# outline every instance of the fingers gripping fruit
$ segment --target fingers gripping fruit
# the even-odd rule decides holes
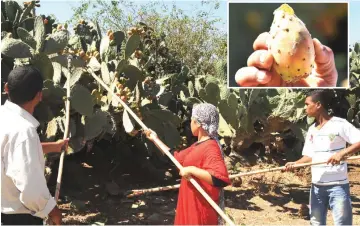
[[[313,41],[310,34],[305,25],[295,14],[293,9],[288,4],[282,4],[279,8],[274,11],[274,19],[270,31],[270,36],[267,42],[268,48],[274,58],[274,63],[272,69],[274,72],[281,76],[284,81],[288,83],[292,83],[297,81],[302,78],[306,78],[311,72],[314,65],[315,55]]]

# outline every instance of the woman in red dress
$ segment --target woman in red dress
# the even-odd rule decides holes
[[[223,155],[217,137],[217,133],[219,121],[219,115],[215,106],[207,103],[203,103],[194,106],[192,111],[191,128],[193,135],[198,137],[198,141],[185,150],[175,152],[174,156],[184,168],[180,172],[180,176],[182,176],[177,205],[175,220],[175,225],[215,225],[219,224],[218,214],[206,200],[187,179],[191,176],[195,179],[211,198],[223,208],[223,190],[222,188],[230,184],[229,176],[223,159]],[[167,146],[161,142],[153,131],[146,131],[148,139],[152,140],[158,146],[160,150],[164,149],[169,150]]]

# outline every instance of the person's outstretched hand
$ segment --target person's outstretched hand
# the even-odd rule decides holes
[[[338,74],[336,69],[333,51],[328,47],[321,44],[319,40],[315,38],[313,40],[315,52],[315,65],[311,73],[307,78],[299,80],[298,82],[290,84],[285,82],[279,75],[270,72],[274,61],[273,57],[267,49],[266,41],[270,34],[266,32],[259,35],[257,39],[254,42],[253,47],[255,52],[251,54],[247,61],[248,67],[244,67],[238,70],[235,76],[236,83],[242,87],[254,87],[258,86],[267,87],[282,87],[286,86],[299,87],[335,87],[338,79]]]

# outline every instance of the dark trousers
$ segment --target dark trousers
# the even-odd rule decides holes
[[[36,217],[33,216],[29,214],[7,214],[1,213],[1,224],[4,225],[43,225],[43,219]]]

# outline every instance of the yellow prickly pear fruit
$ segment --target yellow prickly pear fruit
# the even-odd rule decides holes
[[[274,11],[274,19],[270,31],[270,36],[267,41],[267,45],[269,50],[273,56],[275,61],[272,68],[273,72],[281,76],[284,81],[288,83],[293,83],[310,75],[314,65],[315,55],[313,41],[310,34],[305,25],[295,14],[293,9],[287,4],[283,4]]]
[[[123,89],[123,84],[122,84],[119,82],[118,81],[116,85],[118,89]]]
[[[142,51],[140,50],[136,50],[135,53],[135,57],[139,59],[142,57]]]
[[[131,27],[130,30],[132,33],[136,33],[137,31],[137,27]]]

